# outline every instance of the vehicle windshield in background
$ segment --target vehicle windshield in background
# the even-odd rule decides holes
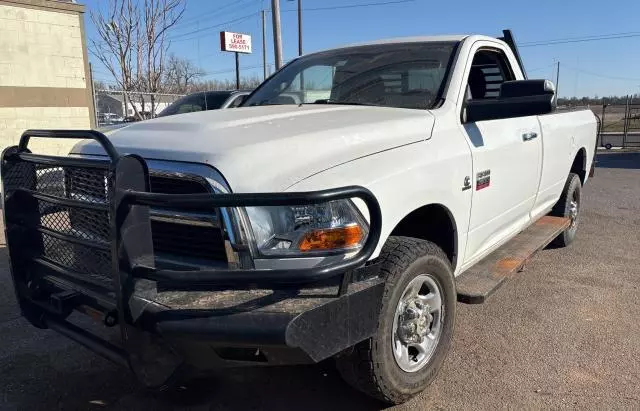
[[[438,101],[457,42],[443,42],[421,43],[398,43],[358,46],[317,53],[299,58],[286,66],[263,84],[242,106],[285,104],[305,104],[309,103],[369,105],[419,109],[431,108]]]
[[[188,95],[179,99],[168,106],[164,110],[158,114],[158,117],[187,113],[191,112],[211,110],[219,109],[231,95],[231,92],[200,92]]]

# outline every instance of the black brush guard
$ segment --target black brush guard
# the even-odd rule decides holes
[[[370,336],[375,331],[377,314],[382,293],[382,282],[374,278],[377,271],[365,266],[375,250],[381,232],[381,210],[373,194],[363,187],[348,187],[312,192],[244,194],[203,194],[181,195],[150,193],[149,172],[144,159],[135,155],[120,156],[107,137],[96,131],[60,130],[29,130],[22,135],[19,145],[5,149],[2,155],[2,174],[5,228],[15,290],[23,315],[38,327],[53,329],[113,361],[129,366],[146,385],[160,385],[185,361],[163,335],[202,339],[245,346],[279,346],[296,348],[317,362]],[[155,268],[149,208],[157,207],[180,211],[209,211],[222,207],[304,205],[354,197],[363,200],[369,210],[370,220],[369,234],[364,245],[352,258],[328,265],[302,269],[236,269],[180,271]],[[303,312],[276,313],[246,311],[228,316],[203,310],[172,311],[152,303],[158,289],[184,292],[263,289],[274,290],[298,290],[328,282],[336,283],[337,294]],[[27,148],[30,137],[92,139],[101,144],[109,160],[33,155]],[[112,344],[65,320],[73,310],[83,311],[97,318],[97,312],[107,326],[120,325],[121,344]],[[358,270],[367,272],[374,280],[352,292],[349,286]]]

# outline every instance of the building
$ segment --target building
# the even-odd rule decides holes
[[[26,128],[88,129],[94,126],[94,112],[84,27],[84,6],[67,1],[35,0],[0,0],[0,148],[17,144],[20,136]],[[30,145],[32,151],[53,154],[66,154],[75,141],[68,140],[50,141],[34,139]]]

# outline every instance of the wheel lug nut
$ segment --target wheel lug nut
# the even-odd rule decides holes
[[[411,308],[407,308],[405,311],[405,314],[408,319],[415,319],[419,317],[420,315],[419,311],[415,309]]]

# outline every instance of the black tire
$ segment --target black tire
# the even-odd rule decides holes
[[[352,386],[370,396],[387,403],[396,404],[405,402],[426,388],[432,381],[441,367],[450,347],[455,321],[456,295],[454,277],[450,262],[442,250],[432,242],[406,237],[390,237],[382,250],[380,257],[382,273],[385,277],[385,289],[378,321],[378,329],[375,335],[336,357],[337,369],[345,380]],[[436,281],[440,289],[444,312],[441,335],[434,352],[423,368],[414,372],[405,372],[397,364],[392,351],[391,338],[396,307],[407,284],[419,274],[430,274]]]
[[[566,247],[574,241],[578,227],[580,211],[581,211],[581,191],[582,185],[578,174],[570,173],[560,198],[549,215],[561,217],[572,217],[572,202],[577,202],[577,214],[572,220],[572,225],[552,241],[551,245],[555,247]]]

